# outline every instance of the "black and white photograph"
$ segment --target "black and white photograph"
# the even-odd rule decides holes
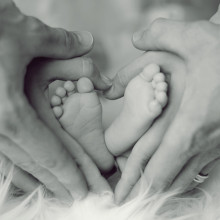
[[[220,0],[0,0],[0,220],[220,220]]]

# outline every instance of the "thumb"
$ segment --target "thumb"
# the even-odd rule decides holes
[[[64,60],[41,59],[36,59],[29,65],[27,73],[26,80],[25,78],[26,85],[30,85],[32,81],[32,77],[37,78],[37,81],[42,87],[47,88],[48,84],[53,81],[58,80],[68,80],[75,81],[83,77],[89,78],[93,83],[96,89],[104,91],[110,88],[112,84],[110,80],[104,76],[100,74],[98,68],[94,65],[92,59],[85,57],[79,57],[74,59]]]
[[[27,15],[26,19],[28,38],[28,42],[30,42],[31,48],[31,52],[34,57],[44,57],[61,59],[65,59],[72,58],[77,56],[81,56],[89,52],[92,48],[94,43],[92,33],[85,31],[67,31],[61,28],[54,28],[50,27],[39,20],[33,17],[28,17]]]
[[[92,48],[94,43],[92,34],[89,32],[85,31],[81,31],[69,32],[63,29],[62,29],[47,27],[45,33],[41,34],[44,35],[41,39],[42,39],[41,45],[36,52],[37,52],[36,57],[43,57],[56,58],[63,59],[72,58],[77,56],[81,56],[89,52]]]

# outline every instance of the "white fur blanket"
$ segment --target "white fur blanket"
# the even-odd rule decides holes
[[[66,207],[62,205],[57,201],[53,199],[44,198],[44,191],[40,188],[36,189],[32,194],[21,197],[17,197],[13,196],[14,192],[10,185],[12,176],[11,174],[5,179],[3,172],[0,179],[0,219],[3,220],[129,220],[127,219],[137,220],[214,220],[220,219],[219,199],[214,196],[203,191],[202,190],[199,197],[177,198],[173,193],[155,194],[151,196],[147,195],[147,191],[141,190],[138,196],[133,200],[119,207],[113,203],[113,195],[108,193],[101,195],[88,194],[88,197],[81,201],[75,201],[71,207]],[[4,172],[4,164],[0,163],[0,170]]]

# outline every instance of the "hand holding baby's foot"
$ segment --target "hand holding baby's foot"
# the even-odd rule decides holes
[[[111,153],[117,156],[121,154],[126,151],[134,145],[137,140],[147,131],[153,122],[155,118],[161,114],[163,108],[167,103],[167,84],[165,81],[165,75],[160,72],[159,66],[155,64],[151,64],[146,67],[140,74],[130,81],[125,91],[124,100],[124,104],[123,109],[119,116],[115,120],[112,124],[107,130],[105,134],[105,138],[107,146]]]
[[[112,169],[114,162],[113,156],[109,152],[106,146],[104,138],[104,134],[102,126],[102,109],[100,101],[95,91],[92,82],[87,78],[82,78],[77,81],[77,86],[75,87],[74,83],[70,81],[65,82],[63,87],[58,87],[56,91],[56,95],[52,97],[51,102],[53,109],[54,114],[59,121],[65,131],[67,132],[81,144],[84,149],[91,157],[95,162],[102,172],[106,172]]]

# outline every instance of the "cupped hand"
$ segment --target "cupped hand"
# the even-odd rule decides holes
[[[27,67],[34,58],[38,57],[42,57],[62,59],[67,59],[80,56],[90,51],[93,45],[93,39],[90,33],[86,32],[69,32],[62,29],[52,28],[44,24],[35,18],[23,15],[11,0],[2,0],[0,3],[0,9],[1,13],[0,20],[1,25],[0,30],[0,96],[2,104],[0,108],[0,152],[2,156],[7,158],[15,164],[25,177],[24,179],[20,178],[21,182],[26,178],[31,180],[18,185],[23,185],[23,190],[32,188],[27,184],[35,183],[34,177],[42,183],[52,192],[58,197],[71,199],[80,198],[86,195],[88,187],[84,176],[74,161],[79,155],[75,156],[70,154],[63,144],[45,124],[39,117],[40,113],[36,112],[32,107],[24,94],[24,80]],[[75,65],[78,69],[74,71],[67,71],[63,79],[72,79],[79,78],[80,74],[88,75],[96,84],[97,89],[105,90],[110,87],[100,77],[99,73],[95,73],[93,66],[88,58],[77,61],[81,64]],[[48,71],[45,70],[42,79],[34,83],[44,88],[50,82],[54,80],[58,74],[55,69]],[[87,158],[82,151],[82,160]],[[40,112],[40,108],[38,105],[38,111]],[[41,112],[44,107],[42,104]],[[41,94],[41,89],[38,94]],[[53,72],[56,72],[55,76]]]
[[[147,164],[143,176],[151,186],[152,190],[159,191],[166,189],[180,189],[184,191],[189,187],[197,185],[193,181],[199,172],[204,175],[208,174],[220,158],[219,138],[220,132],[220,121],[219,114],[220,106],[219,102],[220,88],[220,67],[219,63],[220,49],[220,27],[218,24],[218,13],[209,21],[201,21],[190,23],[180,22],[163,19],[159,19],[152,23],[148,29],[134,34],[133,38],[133,42],[136,48],[146,51],[163,51],[177,55],[184,63],[185,69],[184,86],[181,100],[179,107],[168,128],[166,127],[164,136],[159,132],[157,133],[149,131],[151,136],[146,140],[161,140],[155,145],[146,141],[143,136],[139,149],[146,147],[144,158],[138,159],[138,154],[134,147],[133,153],[136,152],[136,156],[132,159],[133,163],[136,159],[139,163]],[[106,94],[113,99],[123,94],[123,75],[117,76],[113,88]],[[127,188],[127,192],[135,185],[130,162],[125,165],[130,167],[130,174],[125,178],[130,178],[133,185]],[[122,187],[117,193],[120,198],[125,197]],[[170,104],[172,107],[172,98]],[[148,150],[153,147],[153,150]]]
[[[121,70],[118,74],[121,77],[127,76],[127,80],[129,81],[129,77],[132,77],[137,74],[148,65],[151,63],[155,63],[159,65],[163,73],[165,73],[169,86],[168,95],[169,93],[169,102],[162,114],[153,124],[143,137],[136,143],[129,154],[125,154],[116,159],[122,172],[122,175],[116,187],[115,192],[115,198],[118,203],[122,201],[128,194],[132,189],[139,179],[141,175],[141,171],[145,168],[149,160],[157,149],[161,142],[163,137],[172,121],[178,111],[182,98],[185,85],[185,81],[186,67],[183,60],[172,54],[164,52],[147,52],[130,64]]]

